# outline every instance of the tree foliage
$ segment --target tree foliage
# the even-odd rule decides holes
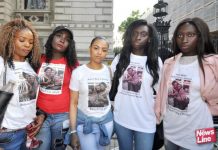
[[[143,12],[141,15],[139,10],[135,10],[137,11],[132,11],[131,15],[129,17],[128,16],[126,20],[122,21],[119,27],[118,26],[118,31],[121,32],[125,32],[125,31],[130,24],[134,21],[140,19],[144,14]]]

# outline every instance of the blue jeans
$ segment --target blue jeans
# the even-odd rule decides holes
[[[37,134],[36,138],[40,140],[43,142],[37,150],[64,150],[66,146],[64,144],[64,138],[69,128],[69,113],[61,113],[57,114],[47,114],[47,117],[42,126],[39,133]]]
[[[95,124],[93,124],[92,127],[93,130],[92,133],[88,134],[84,134],[83,131],[83,125],[78,125],[77,128],[77,133],[80,141],[81,149],[84,150],[104,150],[105,148],[105,146],[101,146],[99,143],[100,134],[99,125]],[[106,122],[105,126],[107,130],[109,138],[111,138],[113,130],[113,121],[111,121],[107,123]]]
[[[26,148],[25,144],[26,140],[26,130],[24,129],[21,130],[9,132],[4,132],[0,133],[0,148],[3,148],[5,150],[25,150]]]
[[[117,136],[119,145],[119,149],[122,150],[152,150],[154,137],[154,133],[147,133],[135,131],[124,127],[115,122],[114,121],[115,132]]]
[[[165,149],[168,150],[189,150],[185,148],[177,145],[170,141],[165,138],[164,141]]]

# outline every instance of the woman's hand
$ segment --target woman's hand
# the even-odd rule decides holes
[[[31,131],[29,133],[29,137],[32,138],[33,137],[39,132],[42,125],[44,121],[45,117],[42,113],[41,115],[39,115],[34,119],[34,123],[32,123],[32,126],[27,130]]]
[[[159,109],[155,109],[156,120],[157,124],[160,124],[162,120],[161,115],[161,111]]]
[[[79,139],[77,133],[72,133],[71,136],[71,141],[70,146],[71,146],[73,150],[80,150],[80,144]]]
[[[155,101],[154,112],[155,110],[156,120],[157,124],[161,124],[160,123],[162,119],[161,118],[161,112],[160,107],[156,107],[159,106],[157,104],[156,97],[157,99],[156,95],[153,95],[153,97]]]

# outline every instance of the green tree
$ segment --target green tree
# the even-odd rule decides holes
[[[132,11],[131,15],[129,17],[128,16],[126,20],[122,21],[119,27],[118,26],[118,31],[121,32],[125,32],[125,31],[130,24],[134,21],[139,19],[143,16],[145,12],[144,11],[141,15],[139,10],[135,10],[137,11]]]

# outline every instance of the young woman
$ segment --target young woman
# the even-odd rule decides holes
[[[38,37],[35,30],[33,28],[29,23],[23,20],[19,19],[15,19],[1,26],[0,35],[0,74],[3,74],[5,70],[5,64],[7,69],[6,74],[6,80],[7,82],[11,80],[15,83],[15,87],[13,89],[14,94],[7,107],[2,124],[0,130],[0,148],[7,150],[21,150],[25,149],[26,133],[25,127],[35,120],[35,125],[30,129],[34,132],[29,136],[33,137],[38,131],[43,122],[45,115],[40,115],[36,117],[36,97],[37,93],[38,85],[36,81],[37,76],[34,70],[38,67],[40,54]],[[31,85],[26,77],[27,75],[34,80],[35,86]],[[0,82],[1,87],[4,81],[1,77]]]
[[[117,89],[117,92],[114,99],[114,111],[115,131],[117,135],[120,150],[143,150],[141,149],[151,150],[152,148],[155,130],[156,130],[156,120],[154,110],[154,105],[153,88],[157,89],[157,85],[159,78],[159,72],[162,65],[161,59],[158,56],[158,40],[157,33],[155,29],[152,25],[148,24],[146,20],[136,20],[130,24],[123,36],[123,47],[120,54],[115,57],[111,65],[112,72],[114,72],[114,74],[112,90]]]
[[[71,30],[66,27],[62,26],[57,26],[54,30],[50,35],[45,45],[45,49],[46,53],[41,58],[42,63],[38,73],[41,82],[40,87],[37,104],[40,110],[41,110],[47,114],[47,117],[43,124],[41,129],[37,136],[38,139],[44,141],[39,148],[41,150],[57,149],[60,150],[65,149],[64,140],[65,135],[69,127],[69,116],[70,96],[70,92],[69,85],[71,74],[74,68],[78,67],[78,62],[76,57],[75,44]]]
[[[113,129],[113,121],[111,109],[111,104],[108,95],[111,83],[110,72],[108,67],[102,63],[106,56],[108,52],[109,45],[104,37],[95,37],[92,41],[89,48],[90,52],[90,60],[88,64],[83,65],[79,67],[74,71],[72,75],[70,84],[71,94],[70,119],[72,139],[71,143],[72,147],[79,147],[79,142],[80,140],[81,150],[103,150],[110,142],[111,137]],[[103,96],[103,94],[106,90],[106,96]]]
[[[207,150],[212,149],[213,144],[209,143],[199,144],[195,134],[200,129],[210,128],[213,127],[212,114],[217,115],[218,113],[218,80],[218,57],[210,40],[209,29],[206,23],[201,18],[187,18],[180,22],[175,29],[172,40],[172,42],[174,55],[175,56],[165,61],[163,68],[163,74],[160,85],[155,106],[155,113],[159,122],[163,116],[165,143],[166,150],[175,150],[180,149],[189,150],[187,149],[196,150]]]

